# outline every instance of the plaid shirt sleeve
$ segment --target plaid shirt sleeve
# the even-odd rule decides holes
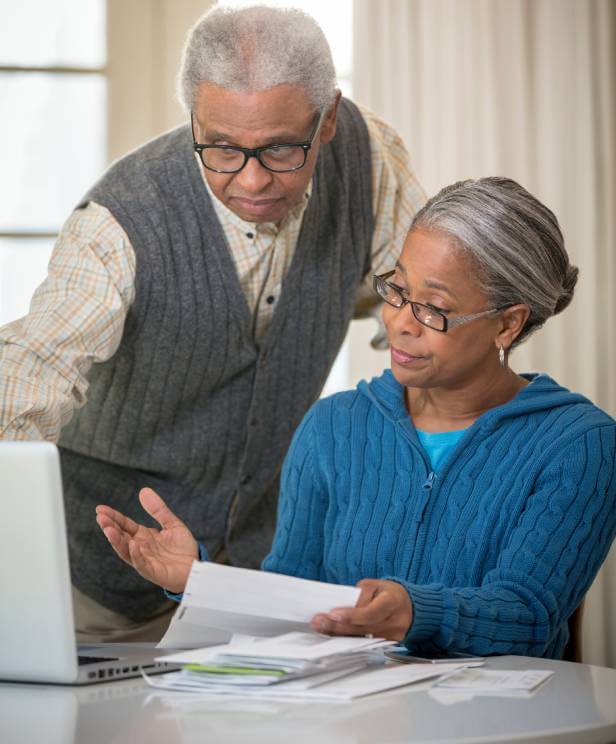
[[[22,440],[33,439],[57,440],[61,429],[71,418],[73,410],[85,405],[88,386],[87,373],[93,363],[108,360],[119,347],[127,312],[134,299],[135,255],[126,234],[106,208],[91,202],[87,207],[73,212],[63,227],[51,255],[47,277],[33,295],[28,315],[0,328],[0,439]]]
[[[368,110],[360,106],[360,110],[367,126],[371,144],[373,207],[375,226],[372,247],[372,270],[359,288],[355,313],[355,318],[376,317],[380,328],[370,344],[375,348],[387,348],[387,342],[380,315],[382,303],[372,289],[372,274],[382,273],[392,268],[401,253],[402,247],[414,216],[426,201],[425,195],[413,171],[409,154],[401,138],[394,129]]]

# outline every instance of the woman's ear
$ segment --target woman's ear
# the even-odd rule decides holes
[[[501,320],[501,328],[494,340],[497,348],[503,347],[505,351],[509,351],[513,343],[522,331],[530,315],[530,308],[525,304],[518,304],[507,308],[502,311]]]

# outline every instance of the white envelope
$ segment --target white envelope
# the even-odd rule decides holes
[[[194,561],[182,601],[165,635],[158,645],[159,648],[192,648],[227,642],[234,633],[259,636],[274,636],[295,631],[308,632],[310,619],[317,613],[327,612],[336,607],[354,607],[360,594],[359,588],[302,579],[269,572],[231,567],[208,562]]]

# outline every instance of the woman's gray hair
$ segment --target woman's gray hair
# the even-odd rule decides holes
[[[411,227],[442,232],[449,236],[478,267],[478,279],[492,306],[497,307],[525,303],[530,309],[529,319],[512,346],[518,345],[532,333],[541,327],[549,317],[563,311],[571,302],[578,275],[578,268],[570,264],[559,225],[554,213],[513,180],[499,177],[460,181],[445,188],[429,200],[416,215]]]
[[[290,8],[275,8],[261,5],[238,9],[215,7],[203,15],[189,32],[183,53],[178,80],[178,95],[186,109],[193,110],[198,86],[205,81],[229,90],[254,92],[268,89],[284,83],[303,87],[315,108],[322,112],[334,101],[336,89],[336,76],[330,49],[322,30],[313,18],[298,9]]]

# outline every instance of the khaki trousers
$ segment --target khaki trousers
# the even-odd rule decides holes
[[[158,642],[165,633],[178,604],[169,600],[150,618],[141,622],[136,622],[121,614],[108,609],[99,604],[72,586],[73,608],[75,621],[76,641],[81,644],[94,644],[106,642],[123,643],[139,642],[143,641]]]
[[[151,642],[158,642],[166,631],[174,613],[178,606],[177,602],[169,600],[152,616],[147,620],[140,622],[136,622],[119,613],[109,610],[82,593],[73,586],[72,590],[76,637],[76,642],[81,644]],[[225,565],[230,565],[230,560],[224,545],[215,556],[215,562]]]

